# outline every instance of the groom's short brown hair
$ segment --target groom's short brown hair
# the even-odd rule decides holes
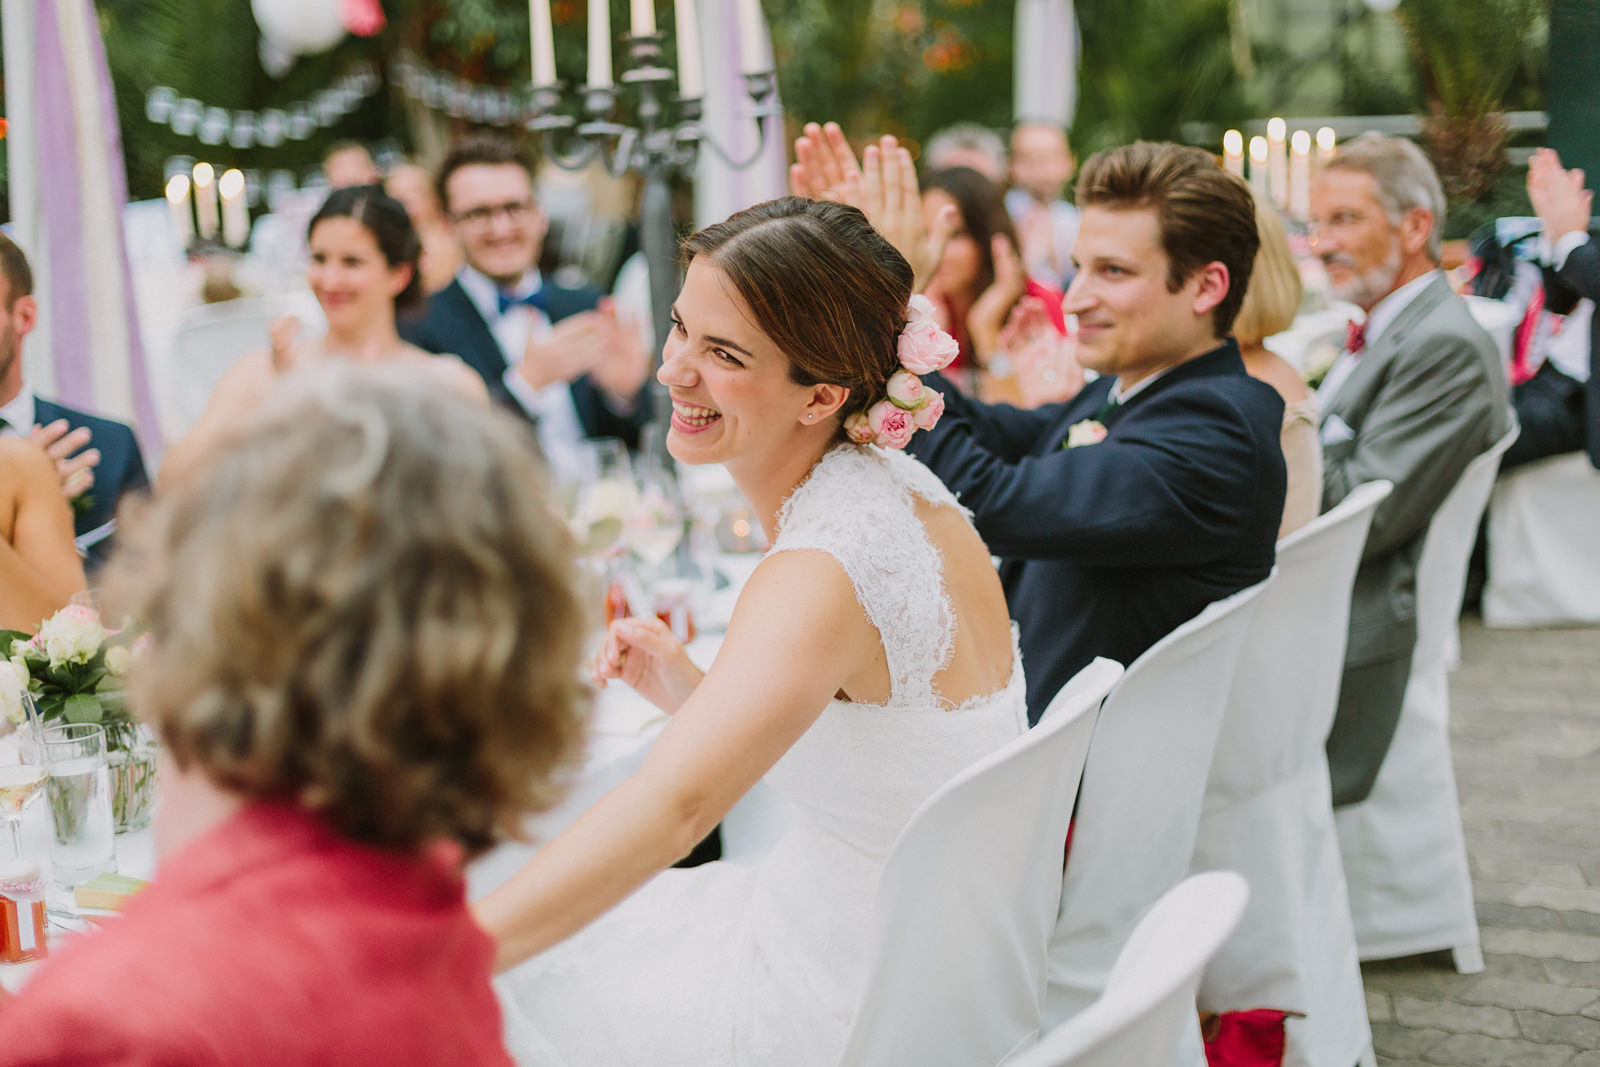
[[[1175,293],[1195,272],[1212,262],[1221,262],[1228,272],[1229,292],[1211,312],[1217,337],[1227,336],[1242,304],[1259,244],[1253,197],[1246,183],[1222,169],[1212,155],[1200,149],[1167,143],[1138,142],[1095,154],[1084,165],[1075,188],[1079,208],[1148,209],[1156,212],[1164,252],[1169,260],[1169,289]]]

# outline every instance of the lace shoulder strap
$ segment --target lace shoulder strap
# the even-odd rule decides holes
[[[932,474],[910,457],[869,446],[841,445],[828,452],[786,502],[779,516],[779,533],[771,551],[820,550],[832,555],[842,565],[869,620],[880,635],[891,675],[891,705],[930,706],[935,700],[932,681],[947,662],[954,644],[954,616],[944,587],[941,560],[914,512],[912,495],[954,505],[954,499]],[[926,476],[927,485],[911,468]]]

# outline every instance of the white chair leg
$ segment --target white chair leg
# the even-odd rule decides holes
[[[1452,950],[1452,958],[1456,971],[1461,974],[1474,974],[1481,973],[1485,966],[1480,944],[1476,942],[1455,946]]]

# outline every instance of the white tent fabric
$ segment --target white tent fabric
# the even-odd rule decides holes
[[[27,378],[36,391],[69,404],[135,422],[153,442],[158,430],[134,309],[121,219],[127,197],[120,134],[112,89],[92,0],[0,0],[3,15],[7,104],[13,118],[8,135],[8,187],[15,238],[32,265],[41,320],[25,346]]]
[[[700,0],[699,23],[705,67],[706,85],[702,122],[710,138],[734,159],[744,161],[758,146],[758,129],[753,117],[754,106],[748,94],[739,63],[728,59],[739,55],[738,0]],[[787,149],[782,117],[765,119],[767,138],[755,163],[743,170],[732,167],[708,146],[702,146],[695,176],[695,223],[698,228],[724,220],[728,215],[757,203],[783,196],[787,191]],[[770,32],[761,33],[770,60]]]
[[[1014,116],[1017,121],[1040,121],[1067,127],[1071,125],[1075,113],[1080,41],[1073,0],[1017,0],[1015,20],[1014,73]]]

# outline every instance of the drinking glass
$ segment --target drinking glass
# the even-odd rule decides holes
[[[39,747],[47,774],[46,793],[54,830],[52,865],[56,883],[70,887],[115,868],[115,850],[110,781],[104,728],[98,724],[78,723],[53,726],[44,730]]]
[[[603,555],[618,546],[623,533],[623,525],[633,505],[636,492],[627,450],[621,441],[613,439],[597,439],[589,443],[588,460],[577,493],[574,528],[586,554]]]
[[[38,747],[19,736],[15,746],[0,746],[0,815],[9,824],[13,858],[22,858],[21,823],[25,809],[44,791],[46,772]],[[21,695],[25,703],[31,703],[31,698],[25,693]],[[32,728],[26,723],[21,728],[25,733]]]

